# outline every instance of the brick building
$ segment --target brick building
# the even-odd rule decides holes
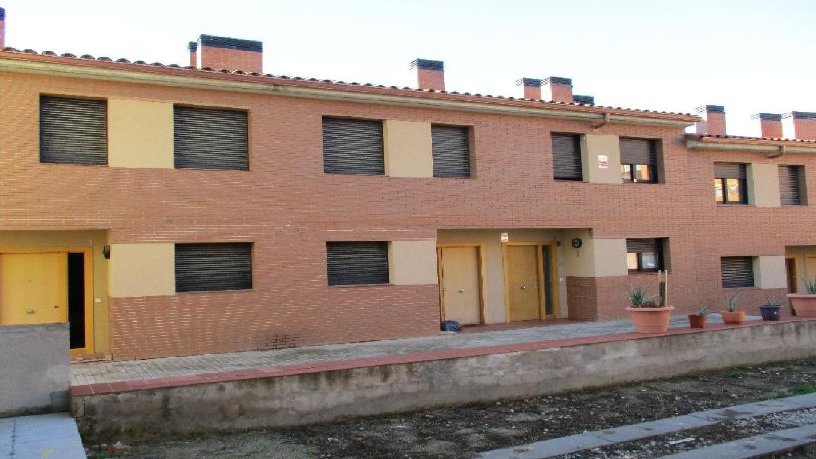
[[[703,106],[703,116],[595,106],[591,97],[573,95],[569,78],[522,79],[523,98],[497,97],[445,92],[443,62],[417,59],[417,89],[275,76],[261,72],[262,43],[204,35],[189,44],[190,67],[3,48],[0,58],[0,324],[70,321],[74,356],[128,359],[420,336],[438,333],[440,319],[454,319],[470,325],[552,318],[603,320],[623,317],[628,286],[655,285],[655,270],[669,271],[669,302],[682,314],[703,302],[718,307],[738,289],[743,307],[751,312],[769,296],[801,288],[801,276],[816,276],[816,218],[807,186],[816,180],[816,113],[759,114],[762,138],[727,136],[723,107]],[[783,117],[796,129],[789,139],[782,139]],[[0,9],[0,49],[5,18]],[[697,122],[697,135],[684,131]]]

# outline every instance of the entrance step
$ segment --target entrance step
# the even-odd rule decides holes
[[[0,458],[37,458],[86,459],[86,454],[74,418],[67,413],[50,414],[7,418],[0,419]]]

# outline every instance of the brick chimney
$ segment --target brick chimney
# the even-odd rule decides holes
[[[574,95],[573,98],[574,102],[586,105],[595,105],[595,103],[594,96],[584,95]]]
[[[543,85],[548,85],[550,89],[550,100],[557,102],[565,102],[570,103],[574,102],[573,95],[573,88],[571,79],[562,77],[551,76],[542,82]]]
[[[199,68],[205,68],[235,70],[241,70],[245,72],[262,72],[262,42],[258,41],[238,39],[226,37],[220,37],[201,34],[197,44],[197,56],[195,66]],[[191,59],[194,53],[190,44]]]
[[[794,138],[800,140],[816,140],[816,113],[812,112],[800,112],[794,111],[789,114],[784,116],[792,118],[793,130]]]
[[[766,138],[783,138],[782,119],[782,114],[764,113],[759,113],[754,116],[760,120],[761,133],[761,137]]]
[[[696,130],[697,134],[704,134],[726,136],[726,123],[724,106],[716,105],[706,105],[704,106],[697,107],[697,113],[705,119],[700,122],[696,123]]]
[[[517,81],[517,85],[520,84],[523,86],[523,97],[526,99],[541,100],[541,92],[542,80],[534,78],[523,78]]]
[[[423,59],[417,59],[411,63],[411,67],[417,67],[417,84],[419,89],[427,89],[439,91],[445,90],[444,75],[444,62],[440,61]]]
[[[190,67],[197,67],[198,61],[197,53],[198,47],[198,42],[189,42],[188,47],[190,62]]]
[[[5,9],[1,7],[0,8],[0,50],[2,50],[5,46]]]

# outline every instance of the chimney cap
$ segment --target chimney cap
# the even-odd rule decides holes
[[[4,20],[5,18],[5,9],[2,7],[0,7],[0,20]]]
[[[413,69],[414,66],[419,69],[425,70],[429,70],[444,71],[444,61],[423,59],[418,58],[410,64]]]
[[[759,113],[752,117],[752,118],[769,121],[781,121],[782,117],[782,114],[770,113]]]
[[[595,105],[594,98],[594,96],[584,95],[574,95],[572,100],[576,103],[587,105]]]
[[[201,34],[199,40],[201,46],[206,46],[244,51],[262,52],[262,42],[253,40],[238,39],[229,37],[223,37]]]
[[[792,111],[789,116],[790,116],[794,119],[801,119],[816,120],[816,112],[806,112]]]
[[[698,106],[695,110],[699,113],[725,113],[725,108],[721,105],[705,105],[703,106]]]
[[[188,50],[191,51],[196,51],[198,47],[198,43],[196,42],[190,41],[188,44]]]
[[[554,76],[551,76],[543,80],[543,84],[559,85],[563,85],[572,86],[572,81],[570,78]]]
[[[542,80],[537,78],[523,78],[519,81],[523,86],[527,86],[538,87],[542,86]]]

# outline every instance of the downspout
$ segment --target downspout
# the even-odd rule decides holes
[[[775,159],[781,157],[785,152],[786,154],[786,146],[784,145],[779,145],[778,147],[778,151],[774,153],[769,153],[768,156],[769,159]]]
[[[604,115],[603,119],[601,122],[594,125],[592,127],[593,130],[597,130],[611,122],[611,115],[609,112],[605,112]]]

